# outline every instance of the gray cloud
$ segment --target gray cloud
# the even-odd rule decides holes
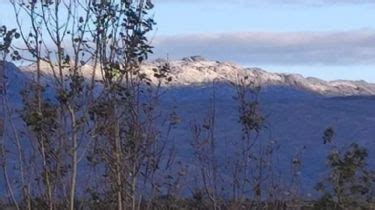
[[[313,65],[319,64],[330,65],[360,65],[375,64],[375,31],[369,30],[352,30],[354,31],[331,32],[282,32],[278,33],[270,32],[253,32],[210,34],[197,34],[156,37],[153,43],[155,47],[155,57],[164,57],[179,58],[192,55],[201,55],[210,59],[235,61],[243,63],[266,64],[275,64],[292,65],[296,64]]]

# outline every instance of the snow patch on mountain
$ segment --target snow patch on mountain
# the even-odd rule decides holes
[[[326,81],[311,77],[306,78],[298,74],[272,73],[259,68],[245,68],[233,63],[205,60],[204,58],[193,56],[195,57],[185,58],[181,60],[169,61],[171,69],[171,75],[173,79],[169,85],[182,86],[206,83],[215,81],[218,82],[225,82],[236,83],[240,79],[246,77],[250,78],[256,83],[262,86],[286,86],[309,91],[324,95],[346,96],[353,95],[375,95],[375,84],[368,83],[364,81],[350,81],[344,80],[330,81]],[[162,59],[147,63],[143,67],[144,69],[149,70],[165,62]]]

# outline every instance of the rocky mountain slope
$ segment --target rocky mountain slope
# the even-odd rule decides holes
[[[306,78],[301,75],[297,74],[271,73],[259,68],[244,68],[239,65],[227,62],[211,61],[198,56],[194,56],[178,60],[168,61],[160,59],[146,63],[142,66],[142,70],[155,84],[157,79],[153,77],[153,69],[158,66],[168,63],[170,66],[170,75],[173,79],[167,86],[184,86],[201,85],[206,83],[210,83],[214,81],[220,83],[236,83],[240,78],[248,77],[261,86],[281,86],[290,87],[329,96],[342,96],[365,95],[375,95],[375,84],[368,83],[364,81],[350,81],[346,80],[326,81],[319,79],[310,77]],[[92,66],[86,65],[82,72],[85,77],[90,78],[93,71]],[[34,65],[19,67],[23,73],[30,73],[34,72],[35,66]],[[42,67],[45,76],[53,76],[49,64],[43,64]],[[96,70],[96,79],[101,79],[100,70]]]
[[[306,78],[298,74],[271,73],[259,68],[244,68],[238,65],[226,62],[210,61],[196,56],[174,61],[170,61],[172,80],[171,85],[178,86],[200,84],[213,81],[220,82],[236,82],[240,79],[246,76],[253,79],[258,84],[262,86],[272,86],[272,85],[293,87],[313,92],[324,95],[346,96],[351,95],[375,95],[375,84],[371,84],[364,81],[348,81],[344,80],[330,81],[326,81],[310,77]],[[157,60],[145,65],[146,72],[150,72],[150,69],[167,61],[161,60]]]

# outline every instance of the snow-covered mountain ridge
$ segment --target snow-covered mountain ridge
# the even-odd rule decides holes
[[[347,96],[370,95],[375,95],[375,84],[370,83],[363,81],[352,81],[346,80],[326,81],[311,77],[304,77],[298,74],[272,73],[260,68],[246,68],[239,65],[227,62],[211,61],[198,56],[194,56],[178,60],[168,61],[160,59],[143,63],[141,71],[147,75],[153,83],[157,83],[157,78],[155,78],[153,69],[168,62],[170,69],[169,76],[173,79],[165,86],[173,87],[203,85],[214,81],[218,83],[236,83],[241,79],[247,77],[260,86],[285,86],[312,92],[323,95],[330,96]],[[82,74],[88,78],[92,78],[93,67],[87,64],[82,70]],[[19,68],[22,73],[35,74],[35,66],[24,66]],[[53,74],[48,63],[41,66],[45,76],[52,76]],[[97,70],[95,78],[101,80],[100,70]]]
[[[366,81],[350,81],[346,80],[326,81],[311,77],[306,78],[298,74],[272,73],[259,68],[244,68],[239,65],[226,62],[210,61],[200,57],[189,57],[181,60],[169,61],[171,69],[171,75],[173,79],[170,85],[185,86],[196,84],[200,84],[214,81],[221,82],[231,82],[236,83],[240,78],[248,77],[261,86],[277,85],[278,86],[287,86],[314,92],[319,94],[326,95],[346,96],[353,95],[375,95],[375,84],[364,82]],[[154,61],[144,65],[146,72],[165,61],[161,60]]]

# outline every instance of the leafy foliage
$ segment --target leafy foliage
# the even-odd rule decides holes
[[[317,184],[316,188],[318,191],[323,193],[323,197],[319,200],[321,201],[315,206],[319,209],[370,209],[374,198],[375,176],[374,171],[369,171],[366,161],[368,154],[366,149],[356,144],[352,144],[345,153],[334,150],[331,153],[328,157],[328,164],[330,168],[330,173],[327,179]]]

